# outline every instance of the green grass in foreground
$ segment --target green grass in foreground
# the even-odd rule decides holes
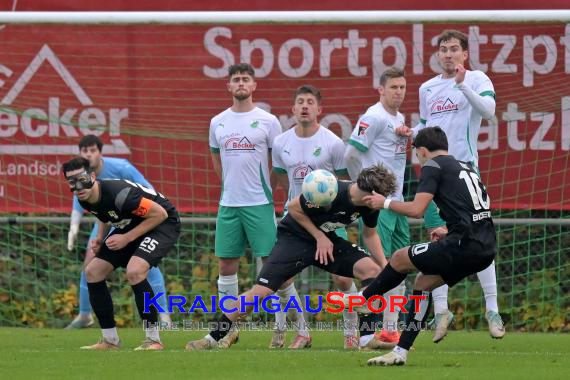
[[[342,332],[313,332],[313,348],[300,351],[274,351],[267,348],[271,336],[270,332],[242,332],[239,343],[227,351],[185,352],[183,348],[187,341],[205,336],[203,332],[162,332],[162,339],[167,349],[162,352],[136,352],[132,350],[143,338],[143,332],[137,329],[120,329],[123,346],[120,352],[88,352],[79,350],[79,346],[95,343],[99,337],[99,329],[67,331],[63,330],[0,328],[0,379],[121,379],[130,380],[153,379],[275,379],[357,379],[361,378],[392,379],[497,379],[568,379],[570,372],[570,335],[564,334],[508,333],[502,341],[492,340],[486,332],[453,332],[438,346],[431,342],[432,332],[425,332],[420,335],[405,367],[366,367],[366,360],[381,353],[371,352],[347,352],[342,349]],[[294,337],[289,332],[288,342]]]

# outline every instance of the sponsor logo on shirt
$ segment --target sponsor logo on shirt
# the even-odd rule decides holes
[[[116,228],[121,229],[122,229],[128,225],[131,221],[131,219],[123,219],[123,220],[116,222],[112,222],[111,225]]]
[[[306,165],[300,162],[297,165],[293,172],[293,176],[292,177],[294,182],[302,182],[308,173],[310,173],[313,169],[308,165]]]
[[[431,115],[441,114],[451,112],[456,112],[460,109],[459,108],[458,104],[453,103],[452,99],[446,98],[438,98],[432,103],[431,108]]]
[[[319,228],[325,232],[332,232],[338,229],[346,227],[346,224],[345,224],[341,222],[324,222]]]
[[[313,155],[317,157],[320,155],[322,150],[321,147],[316,147],[313,152]]]
[[[228,152],[251,151],[255,151],[255,144],[251,143],[247,137],[233,137],[226,140],[224,146],[226,151]]]
[[[259,125],[259,121],[253,121],[250,125],[251,128],[257,128]]]

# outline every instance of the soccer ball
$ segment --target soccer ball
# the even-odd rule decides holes
[[[304,179],[302,186],[302,193],[306,200],[315,206],[321,207],[330,205],[336,197],[338,192],[338,185],[336,177],[333,174],[326,170],[319,169],[311,172]]]

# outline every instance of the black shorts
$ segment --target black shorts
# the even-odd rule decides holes
[[[333,252],[334,262],[329,261],[328,265],[324,265],[315,260],[316,246],[316,241],[310,241],[288,232],[278,230],[277,239],[276,243],[260,272],[257,279],[257,284],[267,287],[275,291],[279,289],[284,282],[293,277],[307,267],[312,265],[331,273],[346,277],[354,277],[353,270],[355,263],[364,258],[369,257],[362,248],[339,237],[332,238],[333,246]]]
[[[151,267],[157,266],[163,257],[165,257],[168,251],[173,248],[179,238],[181,227],[180,223],[167,222],[159,225],[152,230],[130,243],[122,249],[113,251],[108,248],[104,242],[101,248],[96,255],[97,258],[107,261],[115,268],[121,267],[125,268],[133,255],[141,258],[148,262]],[[119,229],[115,229],[106,239],[110,236],[125,233]]]
[[[415,244],[409,248],[408,253],[410,260],[417,269],[424,274],[429,275],[440,275],[450,287],[454,285],[469,275],[479,272],[486,268],[493,262],[496,252],[494,244],[483,244],[475,240],[451,238],[445,238],[435,242]]]

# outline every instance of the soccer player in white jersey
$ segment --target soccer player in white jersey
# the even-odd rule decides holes
[[[288,202],[301,194],[303,179],[312,171],[318,169],[324,169],[336,174],[339,179],[349,180],[348,174],[344,160],[344,152],[345,146],[342,140],[331,131],[319,125],[318,118],[322,111],[321,103],[322,97],[320,92],[316,87],[309,85],[303,85],[295,91],[292,111],[296,122],[295,126],[277,137],[274,142],[272,153],[273,169],[276,174],[276,180],[288,193]],[[344,349],[358,349],[358,343],[356,332],[358,317],[356,313],[345,310],[343,314],[345,323],[344,336]],[[285,340],[285,329],[283,328],[285,321],[284,313],[280,312],[276,314],[277,327],[270,348],[282,348]],[[333,275],[333,280],[339,291],[348,294],[357,294],[357,290],[351,278]],[[301,330],[289,348],[297,348],[296,345],[310,344],[310,338],[307,332]],[[293,292],[288,289],[294,286],[292,279],[285,283],[278,292],[282,301],[286,302]],[[337,229],[337,235],[347,239],[346,229]]]
[[[438,60],[443,70],[441,74],[422,84],[419,91],[420,123],[412,130],[402,127],[399,131],[402,135],[415,136],[419,130],[428,127],[439,126],[446,134],[449,141],[449,154],[461,161],[470,162],[478,168],[477,141],[482,119],[491,119],[495,113],[495,93],[493,85],[488,76],[480,71],[465,70],[464,64],[468,57],[468,37],[463,33],[456,30],[444,30],[438,38]],[[489,267],[477,274],[485,296],[486,304],[486,317],[492,338],[503,338],[505,331],[498,309],[495,265],[494,261]],[[441,341],[447,333],[447,328],[453,317],[452,313],[448,311],[447,293],[449,288],[445,285],[433,291],[436,331],[433,342]],[[429,223],[430,217],[426,214],[425,220]]]
[[[403,188],[406,163],[406,153],[408,138],[395,133],[395,128],[404,125],[404,118],[399,109],[404,100],[406,91],[406,81],[403,70],[393,67],[386,70],[380,77],[379,101],[370,107],[358,121],[349,140],[346,150],[345,157],[351,178],[356,178],[362,169],[376,165],[381,164],[391,171],[395,175],[397,182],[397,191],[388,198],[403,202]],[[409,227],[407,218],[390,210],[381,210],[377,226],[378,233],[381,237],[383,250],[386,257],[390,257],[393,252],[410,244]],[[382,332],[361,336],[360,341],[361,347],[376,349],[394,348],[400,337],[397,328],[399,313],[399,307],[391,313],[387,307],[383,314]],[[384,295],[387,300],[391,296],[403,296],[405,292],[405,281],[402,281],[399,285]]]
[[[275,137],[282,132],[281,125],[275,116],[255,106],[253,102],[252,95],[256,88],[253,66],[245,63],[229,66],[229,80],[226,88],[233,98],[233,105],[229,108],[212,118],[209,131],[209,142],[214,169],[223,183],[216,224],[215,247],[215,254],[219,259],[219,272],[218,285],[219,297],[228,296],[238,297],[238,279],[237,275],[240,257],[244,254],[245,245],[247,239],[255,257],[266,258],[270,253],[276,240],[276,225],[272,193],[273,181],[270,177],[271,150]],[[237,340],[238,330],[229,333],[220,343],[220,348],[228,347]]]

